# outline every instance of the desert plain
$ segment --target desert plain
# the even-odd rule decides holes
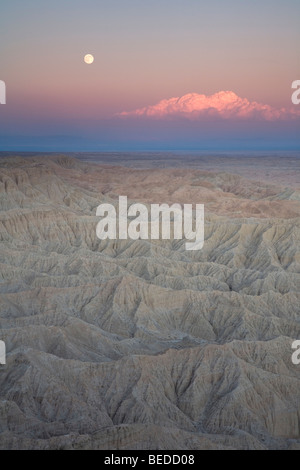
[[[90,154],[2,154],[0,158],[0,338],[6,344],[6,365],[0,365],[0,449],[285,449],[300,449],[300,366],[292,363],[292,343],[300,337],[300,155],[264,155]],[[119,195],[126,195],[131,202],[205,204],[205,240],[202,250],[186,252],[183,240],[99,240],[96,235],[96,207],[103,202],[116,204]]]

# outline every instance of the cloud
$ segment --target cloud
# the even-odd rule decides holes
[[[187,94],[181,97],[176,97],[168,99],[164,99],[154,105],[147,106],[133,111],[119,113],[118,116],[123,117],[143,117],[161,119],[167,118],[172,119],[180,117],[186,118],[192,120],[197,120],[205,117],[218,117],[224,119],[255,119],[267,121],[286,120],[300,117],[300,113],[298,110],[285,108],[277,109],[269,105],[249,101],[248,99],[240,97],[231,91],[221,91],[210,96],[194,93]]]

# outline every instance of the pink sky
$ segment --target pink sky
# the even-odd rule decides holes
[[[169,120],[182,117],[191,122],[206,118],[214,133],[215,129],[211,121],[216,117],[231,124],[234,135],[234,120],[253,120],[269,122],[293,120],[299,111],[291,103],[291,83],[300,78],[300,2],[293,0],[253,0],[246,2],[239,0],[152,0],[147,2],[139,0],[77,0],[73,2],[58,0],[48,2],[9,0],[1,5],[0,28],[0,79],[5,81],[7,89],[7,104],[0,107],[0,136],[13,147],[16,140],[14,136],[24,136],[30,138],[64,135],[70,143],[74,134],[86,141],[88,135],[101,145],[103,136],[111,135],[111,147],[125,139],[130,129],[132,134],[140,132],[138,118],[151,118],[153,126],[145,126],[145,146],[165,137],[154,135],[154,118]],[[92,65],[86,65],[82,59],[89,52],[96,58]],[[120,115],[138,119],[115,119]],[[273,135],[279,135],[276,127]],[[292,140],[287,135],[286,142]],[[168,133],[168,142],[172,140]]]

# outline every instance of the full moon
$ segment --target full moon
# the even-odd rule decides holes
[[[94,62],[94,58],[93,55],[89,54],[87,54],[84,56],[84,60],[86,64],[92,64]]]

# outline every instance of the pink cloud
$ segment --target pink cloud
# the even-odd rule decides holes
[[[118,116],[125,117],[171,118],[182,117],[194,120],[204,117],[219,117],[225,119],[232,119],[236,118],[243,119],[257,119],[270,121],[291,119],[300,117],[300,113],[298,110],[285,108],[277,109],[269,105],[249,101],[248,99],[240,97],[231,91],[221,91],[210,96],[194,93],[187,94],[181,97],[176,97],[168,99],[164,99],[154,105],[147,106],[133,111],[119,113]]]

